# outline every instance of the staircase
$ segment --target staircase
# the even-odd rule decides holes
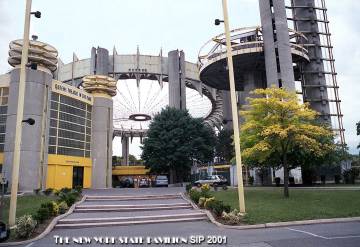
[[[183,199],[180,194],[164,194],[162,195],[139,195],[133,196],[129,195],[125,196],[114,195],[100,196],[87,196],[84,202],[76,206],[72,214],[58,221],[56,228],[71,229],[76,228],[100,227],[134,225],[141,224],[149,224],[181,222],[207,220],[206,214],[199,210],[193,208],[191,204]]]

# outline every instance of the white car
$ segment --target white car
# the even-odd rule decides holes
[[[195,181],[194,184],[196,186],[200,186],[204,184],[208,184],[212,186],[220,186],[227,185],[227,179],[221,175],[214,175],[210,176],[207,176],[206,178]]]

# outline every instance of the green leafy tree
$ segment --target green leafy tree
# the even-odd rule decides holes
[[[192,118],[186,110],[180,110],[168,107],[155,116],[149,127],[148,132],[142,147],[143,152],[141,156],[146,166],[150,168],[152,173],[170,173],[170,183],[178,182],[182,182],[185,177],[188,176],[193,162],[203,163],[211,161],[214,156],[215,136],[213,130],[203,124],[201,119]]]
[[[134,164],[136,164],[138,160],[137,159],[134,155],[130,154],[129,155],[129,163]]]
[[[357,128],[357,135],[360,135],[360,122],[359,122],[356,124]],[[359,149],[360,148],[360,144],[356,147]]]
[[[223,160],[227,162],[230,162],[232,158],[233,158],[235,154],[234,155],[233,139],[232,140],[233,131],[231,130],[223,129],[217,135],[215,151],[216,149],[216,156]]]
[[[289,171],[294,166],[298,166],[298,164],[291,164],[289,159],[293,153],[298,151],[298,148],[317,157],[322,157],[334,148],[335,144],[327,142],[320,142],[321,138],[327,138],[331,139],[333,134],[330,130],[316,123],[317,113],[309,108],[307,104],[300,104],[297,95],[286,90],[272,87],[274,88],[258,89],[253,92],[254,97],[249,99],[249,105],[246,110],[242,111],[245,121],[241,128],[241,142],[243,150],[242,155],[246,164],[260,166],[275,166],[283,168],[284,174],[284,196],[289,198]]]

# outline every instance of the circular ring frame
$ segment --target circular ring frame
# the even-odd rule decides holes
[[[131,120],[141,122],[148,121],[152,119],[150,115],[144,114],[133,114],[129,116],[129,120]]]

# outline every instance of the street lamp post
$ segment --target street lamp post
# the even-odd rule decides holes
[[[245,214],[246,210],[245,209],[245,203],[243,182],[242,167],[241,154],[240,143],[239,128],[238,117],[238,113],[235,89],[234,69],[233,66],[232,49],[230,35],[229,24],[228,11],[227,0],[222,0],[223,9],[224,23],[226,39],[228,67],[229,73],[230,89],[230,93],[232,113],[234,137],[235,149],[235,154],[237,170],[238,186],[239,208],[240,213]],[[220,24],[220,20],[216,20],[215,22],[216,26]]]
[[[19,174],[20,156],[21,141],[22,131],[22,127],[24,108],[25,89],[26,73],[26,69],[28,58],[29,43],[30,21],[31,14],[33,14],[38,18],[40,18],[41,14],[40,12],[35,12],[31,13],[31,8],[32,0],[26,0],[25,20],[24,29],[23,43],[21,59],[19,86],[16,123],[15,138],[14,150],[13,163],[12,173],[10,206],[9,217],[9,226],[15,226],[16,212],[17,203],[18,183]]]

